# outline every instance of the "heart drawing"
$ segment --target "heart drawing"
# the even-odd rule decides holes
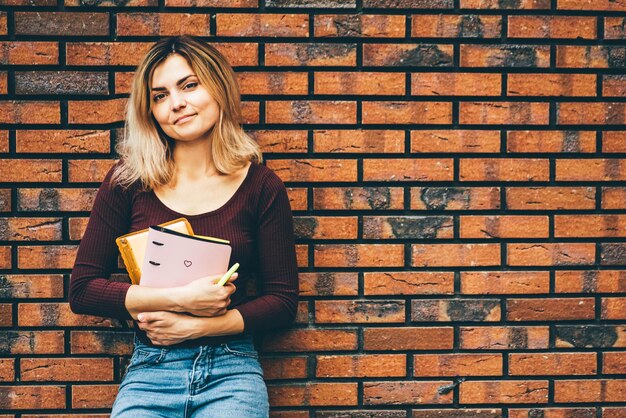
[[[190,267],[192,264],[192,262],[188,260],[184,260],[184,264],[186,267]]]

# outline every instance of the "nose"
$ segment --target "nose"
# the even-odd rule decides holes
[[[175,111],[185,106],[186,106],[186,102],[182,94],[176,93],[172,93],[170,96],[170,101],[171,111]]]

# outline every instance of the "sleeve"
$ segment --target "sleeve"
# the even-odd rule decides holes
[[[260,197],[257,211],[258,215],[257,221],[258,275],[258,287],[260,291],[260,296],[250,301],[236,307],[244,318],[244,332],[251,333],[256,333],[286,326],[293,322],[297,312],[298,296],[298,277],[292,214],[285,186],[279,178],[272,172],[268,172],[260,192]]]
[[[70,279],[69,300],[71,309],[74,313],[94,315],[115,318],[124,320],[132,319],[125,306],[126,293],[131,284],[114,281],[110,280],[110,274],[117,265],[118,250],[115,241],[117,237],[127,232],[130,224],[131,206],[130,193],[118,186],[114,188],[110,188],[110,180],[114,167],[107,174],[97,193],[85,232],[79,246],[77,255]]]

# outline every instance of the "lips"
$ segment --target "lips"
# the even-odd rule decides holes
[[[184,115],[175,120],[174,124],[177,124],[181,122],[185,122],[191,118],[193,116],[195,116],[195,114],[191,114],[189,115]]]

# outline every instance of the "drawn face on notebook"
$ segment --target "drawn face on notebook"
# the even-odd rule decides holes
[[[183,141],[191,141],[204,139],[219,119],[219,106],[207,89],[201,84],[199,79],[184,58],[177,54],[172,54],[163,62],[156,67],[152,77],[150,94],[152,114],[166,135],[173,139]]]

